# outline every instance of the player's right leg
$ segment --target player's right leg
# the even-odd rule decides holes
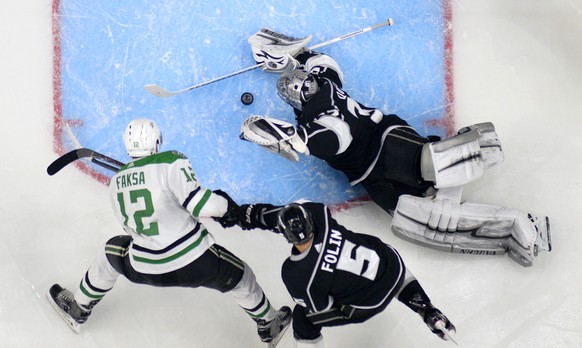
[[[405,274],[405,279],[401,287],[397,296],[398,300],[414,311],[419,314],[431,331],[444,340],[454,339],[453,337],[456,332],[456,328],[442,312],[431,303],[431,301],[420,284],[410,271],[406,269]]]
[[[74,294],[58,284],[54,284],[49,290],[47,294],[47,299],[61,317],[69,326],[74,332],[79,333],[82,324],[84,324],[90,315],[93,308],[115,284],[117,278],[120,274],[110,263],[106,255],[105,250],[101,249],[98,254],[94,262],[89,268],[85,274]],[[106,248],[110,246],[110,242],[116,238],[114,238],[106,243]]]

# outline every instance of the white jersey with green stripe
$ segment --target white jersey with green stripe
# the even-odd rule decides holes
[[[192,262],[205,252],[214,242],[214,238],[198,220],[199,217],[221,217],[226,212],[228,204],[225,198],[215,194],[209,190],[201,188],[190,163],[186,156],[176,151],[168,151],[134,160],[123,167],[112,178],[109,186],[111,202],[116,217],[133,239],[129,252],[132,266],[139,272],[150,274],[162,274],[178,269]]]

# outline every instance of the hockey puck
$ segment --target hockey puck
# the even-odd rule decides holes
[[[244,105],[248,105],[252,104],[253,100],[254,100],[254,96],[250,93],[248,92],[244,92],[241,97],[241,101]]]

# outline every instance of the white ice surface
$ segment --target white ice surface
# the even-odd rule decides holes
[[[493,120],[504,143],[506,162],[466,189],[466,200],[509,206],[551,216],[554,251],[540,256],[532,268],[523,268],[506,257],[474,257],[445,253],[422,248],[396,238],[389,230],[390,218],[371,203],[337,214],[338,220],[356,231],[377,235],[397,248],[432,298],[457,326],[460,347],[582,347],[582,231],[579,220],[582,203],[582,83],[582,0],[454,0],[454,38],[455,109],[457,126]],[[76,287],[90,261],[108,237],[121,232],[111,214],[105,187],[71,167],[53,177],[46,176],[45,168],[56,156],[52,149],[52,54],[50,1],[5,1],[0,8],[0,75],[2,82],[0,104],[3,149],[0,164],[0,308],[0,347],[260,347],[253,324],[228,296],[203,289],[163,289],[134,285],[122,279],[99,305],[79,336],[74,334],[51,309],[43,296],[52,283],[58,282],[67,287]],[[432,335],[417,316],[395,300],[382,314],[364,324],[324,330],[327,347],[453,347]],[[220,243],[236,253],[251,265],[274,305],[292,304],[279,278],[279,267],[290,248],[279,238],[264,232],[220,231],[212,221],[207,224]],[[279,347],[292,347],[290,330]]]

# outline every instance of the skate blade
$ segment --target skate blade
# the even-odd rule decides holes
[[[551,239],[551,235],[550,230],[551,232],[550,226],[550,222],[548,217],[546,217],[547,233],[547,241],[548,251],[549,253],[552,249]]]
[[[51,296],[49,291],[46,295],[48,301],[55,310],[57,313],[67,324],[76,334],[80,334],[80,324],[79,324],[67,315],[57,304]]]
[[[435,326],[436,328],[444,333],[445,336],[456,345],[458,346],[459,345],[458,343],[453,337],[449,330],[446,329],[444,322],[440,321],[435,324]]]
[[[276,337],[274,337],[272,341],[267,343],[267,348],[275,348],[289,327],[291,323],[291,320],[280,332]]]
[[[551,252],[552,248],[551,239],[551,235],[550,222],[548,217],[545,217],[546,228],[545,229],[544,233],[539,233],[536,239],[536,241],[534,247],[534,256],[536,256],[537,257],[540,251],[544,251]]]

